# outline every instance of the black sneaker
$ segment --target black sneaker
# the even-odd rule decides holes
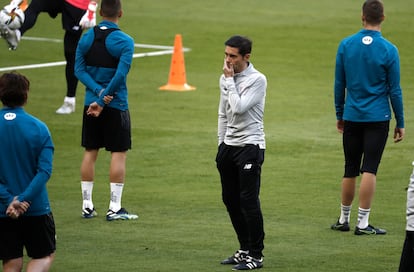
[[[126,209],[122,208],[119,211],[115,212],[109,209],[106,215],[106,219],[107,221],[120,220],[133,220],[138,219],[138,215],[128,213]]]
[[[338,219],[336,223],[332,225],[331,224],[331,229],[334,230],[342,231],[346,232],[344,231],[348,231],[350,230],[349,223],[347,222],[341,223],[340,224],[339,219]]]
[[[248,256],[248,251],[238,250],[233,254],[233,255],[222,261],[221,260],[221,264],[225,265],[230,264],[235,265],[240,263],[245,260],[246,260],[247,254]]]
[[[238,264],[233,267],[232,270],[249,270],[258,269],[263,267],[263,257],[259,258],[261,259],[254,258],[250,256],[247,256],[245,260]]]
[[[365,228],[361,229],[357,227],[355,227],[354,235],[384,235],[386,234],[386,230],[378,228],[373,227],[372,225],[369,225]]]
[[[82,210],[82,217],[88,219],[95,217],[98,215],[95,209],[96,208],[90,209],[91,208],[86,208]]]

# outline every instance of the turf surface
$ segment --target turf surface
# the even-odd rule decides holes
[[[254,66],[268,76],[268,85],[265,118],[267,145],[261,196],[266,230],[264,271],[330,271],[397,271],[404,236],[406,187],[411,170],[413,139],[413,62],[412,45],[414,41],[412,16],[414,4],[403,0],[385,1],[386,20],[383,26],[383,35],[399,47],[401,60],[401,84],[404,91],[407,139],[398,144],[388,142],[378,175],[378,185],[370,219],[371,223],[388,230],[388,235],[380,237],[357,237],[350,233],[333,232],[329,228],[339,214],[339,194],[343,160],[340,135],[336,132],[333,99],[333,70],[337,45],[342,38],[359,30],[362,1],[302,0],[277,1],[273,0],[249,1],[191,1],[187,0],[131,1],[124,0],[124,15],[119,26],[134,38],[137,44],[173,45],[175,34],[182,34],[184,46],[192,50],[184,54],[188,83],[197,87],[196,91],[179,93],[158,90],[168,79],[171,55],[136,58],[129,74],[130,107],[133,130],[133,149],[128,153],[126,185],[122,203],[130,212],[139,213],[140,219],[129,222],[106,222],[104,217],[109,201],[108,167],[109,155],[102,150],[96,168],[96,179],[93,197],[99,216],[91,220],[81,220],[81,201],[79,169],[83,151],[80,145],[81,114],[84,86],[78,85],[77,111],[68,117],[54,114],[65,96],[64,66],[19,70],[31,79],[31,89],[27,111],[45,121],[51,130],[56,148],[53,175],[48,186],[57,227],[58,249],[52,271],[152,271],[231,271],[230,267],[220,265],[219,261],[237,249],[236,239],[221,200],[219,178],[215,167],[217,114],[219,94],[218,81],[222,68],[224,41],[233,34],[249,35],[254,41],[252,59]],[[61,42],[46,42],[23,39],[17,51],[9,52],[0,39],[0,68],[21,65],[63,61],[63,46]],[[41,15],[34,29],[26,33],[25,37],[38,37],[60,40],[63,36],[59,21]],[[353,207],[351,227],[356,221],[357,203]],[[136,53],[150,52],[154,49],[136,48]]]

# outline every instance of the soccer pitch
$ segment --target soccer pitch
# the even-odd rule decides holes
[[[359,30],[362,1],[302,0],[219,1],[177,0],[173,1],[123,0],[124,14],[120,22],[121,29],[131,35],[139,45],[158,45],[164,48],[137,47],[135,53],[142,57],[135,58],[128,78],[129,98],[132,125],[133,149],[128,153],[126,182],[122,202],[127,210],[140,216],[138,220],[127,222],[105,222],[105,215],[109,202],[109,183],[108,178],[109,154],[102,150],[96,166],[96,177],[93,197],[99,217],[89,220],[82,219],[79,168],[83,153],[80,141],[84,86],[78,85],[76,113],[66,116],[56,115],[55,111],[62,103],[65,93],[62,37],[60,16],[54,21],[45,14],[39,17],[37,25],[24,36],[47,40],[23,39],[17,51],[8,51],[4,41],[0,39],[0,68],[49,63],[61,63],[55,66],[17,70],[31,79],[31,89],[26,110],[48,124],[55,144],[54,170],[48,186],[57,229],[57,253],[51,271],[77,272],[144,271],[231,271],[231,267],[219,265],[219,261],[237,249],[236,239],[222,201],[219,178],[214,161],[217,149],[217,110],[219,98],[218,80],[222,70],[224,41],[233,34],[247,35],[253,39],[252,63],[268,78],[265,118],[267,149],[263,169],[261,199],[266,231],[264,271],[302,272],[397,271],[405,232],[405,214],[406,188],[412,168],[414,144],[413,113],[414,94],[412,45],[414,41],[412,16],[414,3],[404,0],[384,1],[386,16],[382,31],[383,36],[398,46],[401,60],[401,84],[405,102],[406,137],[402,143],[393,144],[391,131],[378,174],[377,189],[370,218],[372,224],[387,229],[388,234],[380,237],[358,237],[351,233],[332,232],[329,227],[339,216],[340,183],[343,167],[341,136],[336,132],[333,99],[333,80],[336,49],[341,39]],[[171,53],[155,55],[151,52],[170,51],[176,34],[182,34],[184,48],[192,49],[185,53],[186,82],[198,88],[194,91],[181,93],[157,90],[168,81]],[[352,212],[351,226],[356,223],[357,197]]]

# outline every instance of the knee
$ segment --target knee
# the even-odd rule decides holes
[[[17,258],[15,259],[3,260],[3,271],[6,272],[21,272],[23,268],[23,258]]]
[[[229,213],[233,213],[237,211],[240,212],[240,203],[239,199],[234,196],[223,194],[222,196],[222,200],[226,208]]]
[[[56,253],[53,253],[49,255],[39,259],[31,259],[27,266],[27,272],[42,271],[49,271],[50,268],[54,260],[55,254]]]
[[[46,258],[45,262],[49,268],[50,268],[53,262],[55,257],[55,253],[52,253],[52,254],[46,257],[45,260]]]
[[[260,204],[260,202],[258,198],[256,197],[250,197],[248,198],[242,198],[240,202],[242,204],[240,204],[242,212],[247,215],[254,215],[261,211]]]

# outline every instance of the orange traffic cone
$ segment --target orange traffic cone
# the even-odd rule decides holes
[[[182,38],[180,34],[175,35],[174,50],[171,63],[168,83],[165,85],[160,87],[159,90],[180,91],[188,91],[195,90],[196,88],[187,84],[186,79],[186,74],[185,70],[184,57],[182,43]]]

